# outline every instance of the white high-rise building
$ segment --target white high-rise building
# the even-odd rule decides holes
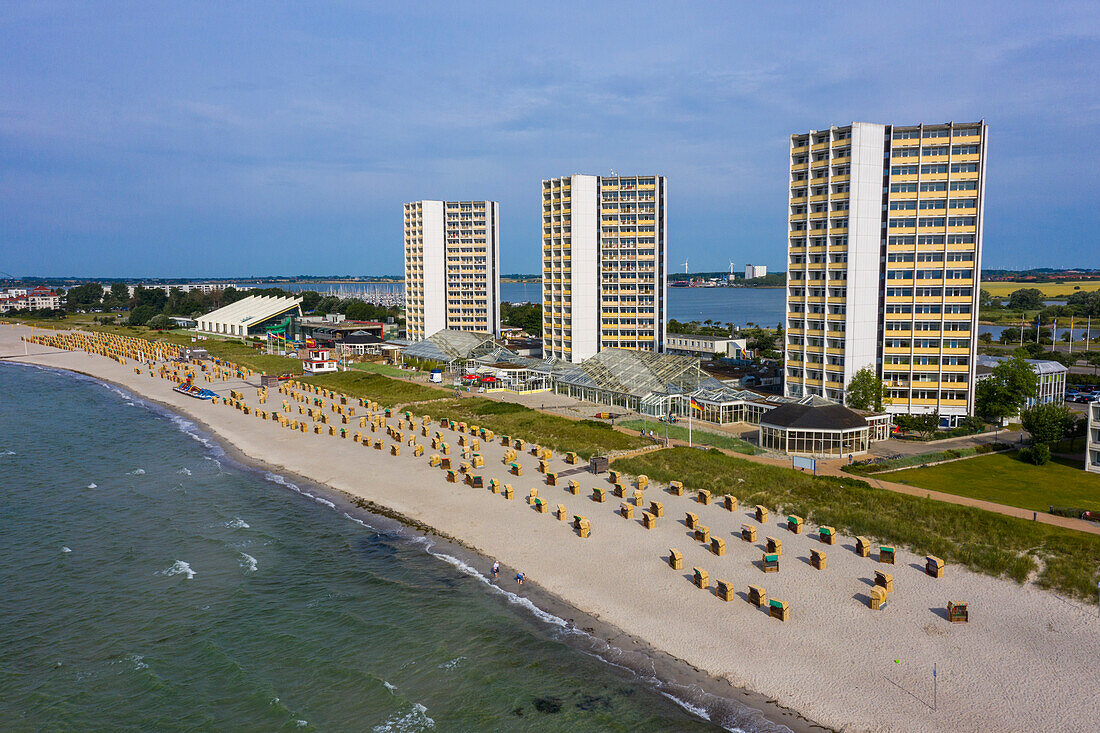
[[[499,203],[491,201],[419,201],[404,204],[406,311],[407,336],[410,340],[418,341],[445,329],[500,334]]]
[[[785,381],[787,396],[820,395],[839,402],[845,399],[848,382],[857,371],[869,366],[888,383],[889,411],[897,413],[938,413],[953,419],[973,412],[987,128],[984,122],[904,126],[861,123],[791,135]]]
[[[745,268],[745,279],[751,279],[765,277],[767,274],[767,267],[762,265],[755,265],[747,264]]]
[[[609,176],[577,175],[543,180],[543,354],[578,363],[606,348],[622,348],[664,352],[665,346],[667,258],[666,179],[660,176]]]

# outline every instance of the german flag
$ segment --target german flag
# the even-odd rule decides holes
[[[704,409],[693,397],[690,398],[690,408],[701,411]]]

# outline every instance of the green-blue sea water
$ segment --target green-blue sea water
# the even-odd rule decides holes
[[[0,725],[6,730],[310,730],[440,731],[715,730],[717,725],[671,698],[670,689],[600,658],[597,646],[572,644],[560,620],[523,605],[426,539],[370,516],[351,513],[313,489],[235,462],[189,422],[111,386],[67,373],[0,363]]]

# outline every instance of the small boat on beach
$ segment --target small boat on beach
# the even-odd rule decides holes
[[[197,399],[206,400],[210,400],[217,397],[217,394],[211,390],[197,387],[190,381],[186,381],[181,383],[172,389],[177,392]]]

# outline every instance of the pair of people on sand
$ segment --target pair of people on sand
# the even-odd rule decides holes
[[[493,579],[499,579],[500,567],[500,562],[495,560],[491,568],[491,572]],[[522,585],[525,580],[525,575],[521,572],[517,572],[515,579],[518,584]]]

